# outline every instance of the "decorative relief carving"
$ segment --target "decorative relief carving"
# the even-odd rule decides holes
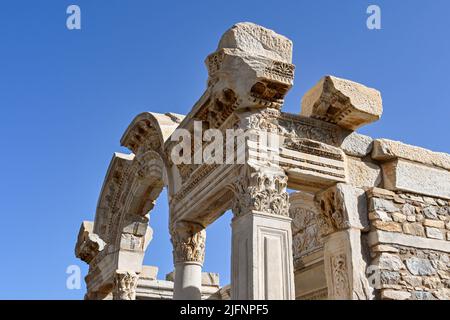
[[[127,143],[130,149],[136,154],[143,152],[147,150],[153,150],[158,151],[162,148],[161,144],[160,137],[156,129],[151,122],[147,119],[141,121],[133,128],[132,135],[128,139]]]
[[[344,161],[344,157],[342,152],[338,149],[334,147],[313,140],[302,138],[297,139],[287,138],[283,146],[289,149],[321,157],[335,160],[340,161]],[[340,167],[333,167],[336,169],[343,169]]]
[[[278,118],[280,114],[279,110],[273,109],[266,109],[259,112],[251,115],[248,119],[248,123],[247,125],[248,129],[253,129],[262,130],[273,133],[281,133],[280,128],[278,124]]]
[[[173,225],[171,229],[171,240],[173,247],[173,257],[175,263],[188,262],[195,262],[203,264],[205,252],[206,231],[201,225],[189,222],[178,222]]]
[[[164,168],[160,164],[162,163],[160,155],[154,151],[147,151],[146,153],[138,155],[135,159],[135,163],[132,165],[136,168],[135,173],[139,178],[146,178],[154,176],[158,178],[162,176]]]
[[[333,186],[316,197],[316,202],[317,202],[322,214],[319,214],[319,219],[318,219],[320,230],[323,237],[338,230],[349,228],[350,224],[346,217],[343,197],[342,193],[337,191]]]
[[[317,223],[317,213],[309,209],[300,207],[294,208],[291,207],[290,214],[292,219],[293,243],[293,247],[294,257],[298,258],[307,254],[319,248],[323,245],[322,237],[320,236],[319,229]]]
[[[188,183],[184,184],[181,190],[174,195],[173,200],[178,201],[182,199],[191,191],[205,178],[210,174],[217,168],[220,166],[216,164],[211,165],[205,164],[197,169],[193,174],[191,173]]]
[[[273,82],[266,80],[260,80],[253,85],[250,91],[250,101],[260,106],[272,108],[280,109],[284,101],[284,98],[290,87],[277,82]]]
[[[336,126],[314,119],[292,114],[282,112],[278,121],[283,135],[292,139],[290,140],[296,140],[303,138],[314,140],[330,145],[337,146],[339,141],[338,136],[338,132],[340,129]]]
[[[239,216],[254,210],[264,213],[277,215],[288,216],[289,214],[289,197],[286,190],[287,184],[287,176],[274,174],[267,172],[251,172],[251,170],[243,170],[239,178],[234,184],[235,198],[232,209],[235,216]]]
[[[294,76],[295,66],[292,64],[273,60],[269,66],[266,66],[265,71],[264,69],[264,74],[267,78],[271,78],[278,81],[282,82],[289,83],[294,80]],[[286,90],[285,95],[287,92]]]
[[[135,300],[136,296],[136,289],[139,276],[133,272],[123,271],[117,271],[114,278],[114,283],[113,300]]]
[[[238,106],[239,105],[239,101],[238,97],[234,91],[230,89],[224,89],[219,92],[214,94],[202,107],[196,116],[196,120],[200,120],[205,125],[204,129],[216,128],[220,128],[233,113]]]
[[[350,284],[348,274],[348,267],[347,263],[346,254],[340,253],[330,257],[332,284],[333,284],[332,288],[329,288],[334,299],[351,299],[350,290]]]
[[[208,73],[210,78],[213,78],[217,72],[218,71],[220,70],[221,66],[222,63],[225,57],[225,53],[224,50],[220,50],[210,55],[206,58],[206,64],[208,69]]]

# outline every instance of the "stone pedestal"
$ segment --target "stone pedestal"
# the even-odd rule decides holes
[[[231,285],[232,289],[231,298],[234,300],[295,299],[294,286],[293,261],[292,248],[291,219],[288,217],[263,214],[251,212],[242,216],[234,218],[232,224],[232,274]]]

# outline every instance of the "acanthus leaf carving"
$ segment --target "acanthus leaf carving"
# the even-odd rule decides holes
[[[185,262],[197,262],[195,263],[203,264],[205,252],[206,232],[203,226],[195,223],[182,221],[184,222],[178,222],[171,226],[171,240],[173,247],[173,255],[175,264]]]
[[[138,279],[139,278],[137,274],[133,272],[125,271],[116,271],[114,279],[114,287],[113,296],[114,300],[136,300],[136,291]]]
[[[234,184],[235,198],[232,210],[235,216],[240,216],[251,211],[257,211],[263,213],[276,215],[289,216],[289,196],[286,190],[287,186],[287,176],[275,173],[247,170],[244,169],[240,176]]]

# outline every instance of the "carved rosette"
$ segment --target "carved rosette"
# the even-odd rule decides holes
[[[247,172],[240,175],[240,178],[234,183],[235,197],[232,210],[236,218],[252,211],[256,211],[267,214],[279,215],[289,217],[289,196],[286,190],[287,186],[287,176],[277,174],[261,172]]]
[[[316,196],[315,202],[316,201],[322,213],[318,217],[318,223],[320,231],[322,236],[325,236],[337,231],[349,228],[350,226],[345,210],[343,194],[334,187],[328,189],[322,193]]]
[[[135,300],[136,296],[136,291],[138,279],[139,278],[137,274],[133,272],[123,271],[117,271],[115,275],[114,282],[114,287],[113,296],[114,300]]]
[[[171,229],[171,240],[173,247],[173,253],[174,263],[193,262],[203,264],[205,254],[206,232],[204,228],[199,224],[187,222],[178,222]]]

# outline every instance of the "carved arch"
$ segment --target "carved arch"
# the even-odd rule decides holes
[[[140,272],[145,251],[152,237],[152,231],[148,224],[149,219],[148,214],[165,185],[170,187],[171,174],[167,167],[167,159],[163,150],[164,143],[177,127],[183,116],[171,114],[142,113],[135,118],[128,127],[121,140],[121,145],[130,149],[133,153],[129,154],[115,153],[109,166],[102,188],[98,202],[93,231],[106,245],[95,253],[89,262],[90,270],[87,278],[88,290],[94,292],[106,287],[109,288],[115,284],[122,283],[114,280],[117,272],[127,272],[135,274]],[[121,288],[114,289],[119,292]]]

